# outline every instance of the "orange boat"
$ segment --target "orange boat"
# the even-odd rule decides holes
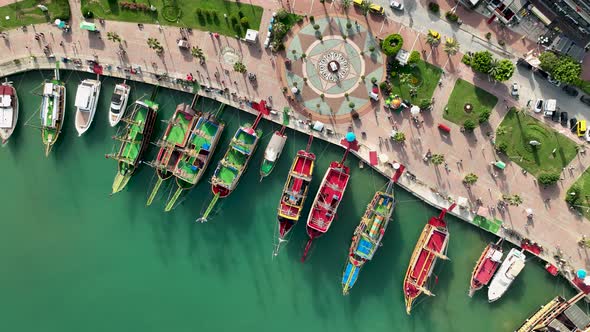
[[[468,294],[471,298],[475,292],[488,284],[502,262],[503,250],[501,246],[502,237],[497,243],[491,243],[487,245],[477,262],[473,271],[470,284],[470,289]]]
[[[407,314],[410,314],[413,303],[421,294],[432,296],[433,294],[425,287],[433,271],[437,258],[446,259],[449,258],[445,255],[449,237],[448,229],[444,217],[447,211],[450,211],[457,205],[453,203],[448,209],[443,209],[438,217],[431,217],[429,221],[425,226],[416,245],[411,257],[409,266],[406,273],[403,287]]]

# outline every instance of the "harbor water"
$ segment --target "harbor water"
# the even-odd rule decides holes
[[[471,271],[484,246],[495,238],[452,216],[447,216],[451,235],[447,261],[437,265],[432,290],[436,297],[422,298],[409,317],[405,312],[402,283],[413,247],[428,217],[439,213],[400,188],[396,188],[397,207],[381,247],[372,261],[361,271],[358,282],[347,297],[342,296],[340,283],[351,236],[374,192],[384,187],[387,180],[368,167],[360,169],[356,157],[348,157],[352,177],[335,221],[328,234],[316,241],[305,264],[299,262],[306,239],[305,221],[313,196],[329,163],[342,157],[343,149],[315,139],[311,148],[317,157],[316,169],[305,211],[290,240],[278,257],[272,258],[278,200],[295,152],[306,147],[307,136],[287,129],[288,141],[275,171],[259,183],[259,169],[265,145],[279,125],[261,120],[264,138],[234,194],[218,203],[207,224],[195,223],[212,198],[208,181],[239,123],[253,122],[255,117],[227,106],[221,115],[227,126],[205,178],[169,213],[162,212],[173,181],[163,185],[154,203],[146,208],[146,200],[156,177],[154,170],[143,164],[123,192],[109,196],[117,164],[104,156],[113,151],[116,129],[108,127],[107,112],[113,88],[120,80],[102,77],[101,98],[92,128],[83,136],[78,138],[74,126],[74,103],[77,84],[91,74],[62,71],[68,89],[65,127],[49,158],[45,158],[38,121],[40,83],[52,73],[35,71],[10,77],[19,93],[21,115],[14,136],[0,152],[0,262],[0,314],[2,331],[87,332],[122,331],[423,331],[451,332],[462,331],[513,331],[532,312],[556,295],[570,296],[574,294],[563,280],[551,276],[532,258],[503,299],[489,305],[484,289],[470,299],[467,295]],[[169,119],[179,102],[191,103],[192,95],[159,88],[156,100],[160,105],[159,120]],[[132,99],[151,95],[153,87],[132,81]],[[219,103],[201,98],[197,105],[208,112],[218,110]],[[158,120],[152,141],[158,140],[167,124]],[[153,159],[158,147],[151,145],[145,159]]]

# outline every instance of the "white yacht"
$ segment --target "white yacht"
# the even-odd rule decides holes
[[[526,257],[523,252],[525,250],[519,250],[513,247],[510,251],[491,282],[488,289],[488,301],[493,302],[497,300],[502,296],[525,266]]]
[[[0,138],[3,146],[8,140],[14,131],[18,118],[19,110],[18,97],[15,89],[9,81],[4,83],[0,84]]]
[[[79,136],[85,133],[91,126],[97,107],[99,97],[101,84],[99,80],[87,79],[81,82],[78,86],[75,102],[76,111],[75,122],[75,126]]]
[[[126,83],[116,84],[111,100],[109,114],[109,121],[111,128],[117,125],[123,116],[125,112],[130,92],[130,86],[125,84]]]

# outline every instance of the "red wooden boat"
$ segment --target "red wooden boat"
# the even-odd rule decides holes
[[[308,217],[306,229],[309,239],[305,247],[304,253],[301,260],[304,261],[311,246],[312,241],[326,233],[329,229],[336,215],[337,209],[341,201],[349,180],[349,175],[350,169],[343,164],[346,157],[347,149],[345,156],[341,162],[332,161],[323,179],[315,198],[310,212]]]
[[[501,244],[502,238],[496,243],[491,243],[487,245],[477,262],[472,273],[470,285],[470,289],[468,294],[471,298],[475,292],[488,284],[502,262],[503,251]]]
[[[437,258],[446,259],[449,258],[445,255],[449,237],[448,229],[444,217],[447,211],[450,211],[457,205],[453,203],[448,209],[443,209],[438,217],[431,217],[429,221],[425,226],[416,245],[410,260],[410,263],[406,273],[403,286],[406,308],[406,312],[410,314],[413,303],[421,294],[432,296],[433,294],[425,287],[433,271]]]
[[[309,186],[312,179],[316,155],[305,150],[299,150],[294,160],[282,193],[278,208],[277,220],[278,222],[278,241],[274,247],[273,256],[277,256],[279,252],[282,243],[287,242],[286,238],[299,219],[306,199]]]

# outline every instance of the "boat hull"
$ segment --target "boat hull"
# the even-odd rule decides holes
[[[123,84],[117,84],[115,87],[114,93],[120,92],[122,100],[120,109],[116,113],[112,103],[109,109],[109,123],[111,127],[115,127],[120,121],[124,115],[125,111],[127,107],[130,90],[130,86]]]
[[[470,284],[470,289],[468,294],[471,298],[475,292],[487,285],[500,265],[500,261],[496,258],[498,252],[501,260],[502,249],[498,244],[490,243],[483,251],[474,268],[472,274]]]
[[[58,139],[60,135],[61,131],[65,118],[66,87],[62,83],[54,82],[56,84],[60,94],[58,99],[59,103],[57,106],[56,110],[58,113],[58,118],[55,127],[49,127],[42,124],[41,134],[43,143],[45,147],[45,156],[48,157],[54,145]],[[46,99],[46,96],[42,97]]]
[[[514,247],[509,253],[497,272],[494,276],[488,288],[488,302],[494,302],[502,297],[525,265],[526,257],[523,252],[519,251]]]
[[[84,110],[78,106],[75,115],[75,127],[79,137],[88,131],[92,124],[96,111],[100,95],[100,91],[101,85],[100,81],[94,80],[85,80],[80,84],[92,84],[92,91],[89,97],[92,103],[89,110]],[[79,87],[76,98],[78,98],[78,94],[82,93],[81,92]]]
[[[17,92],[15,88],[10,83],[6,82],[1,85],[2,89],[10,90],[6,92],[6,94],[10,93],[11,96],[12,120],[11,126],[6,128],[0,128],[0,138],[2,145],[6,144],[13,133],[16,127],[18,121],[19,113],[19,104]]]

